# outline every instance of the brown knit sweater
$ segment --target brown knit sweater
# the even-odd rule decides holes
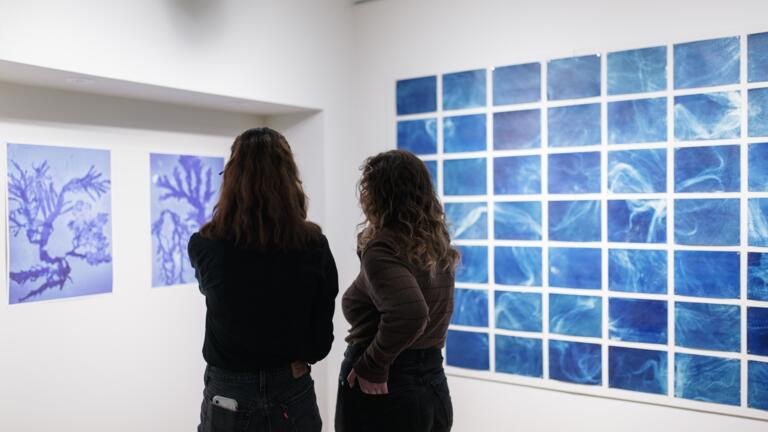
[[[380,383],[388,380],[389,367],[399,354],[406,349],[442,348],[445,344],[447,330],[453,309],[454,276],[446,271],[431,277],[427,271],[416,269],[409,263],[392,237],[384,231],[368,243],[364,251],[360,252],[361,268],[359,275],[343,295],[342,306],[344,315],[351,326],[346,342],[353,344],[366,344],[367,348],[354,367],[357,374],[368,381]]]

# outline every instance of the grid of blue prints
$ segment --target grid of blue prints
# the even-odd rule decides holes
[[[513,64],[406,79],[397,82],[397,147],[418,154],[427,164],[444,205],[452,239],[463,257],[457,272],[455,309],[445,352],[449,371],[467,376],[730,413],[768,419],[768,32]]]

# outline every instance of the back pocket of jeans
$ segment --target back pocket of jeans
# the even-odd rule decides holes
[[[233,432],[237,431],[239,415],[239,413],[211,404],[208,406],[208,419],[210,432]]]

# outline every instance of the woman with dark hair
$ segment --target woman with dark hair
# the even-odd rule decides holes
[[[250,129],[237,137],[232,146],[230,159],[224,168],[221,194],[211,221],[189,240],[189,255],[207,305],[205,339],[202,353],[208,365],[204,377],[205,388],[198,431],[321,431],[321,423],[309,365],[323,359],[329,352],[333,338],[332,320],[338,287],[337,271],[328,243],[319,226],[307,220],[307,200],[289,144],[281,134],[269,128]]]
[[[421,160],[406,151],[389,151],[368,159],[364,165],[359,188],[360,204],[366,218],[358,238],[358,252],[361,262],[360,274],[344,294],[342,304],[344,315],[351,325],[347,340],[349,344],[341,368],[335,424],[337,432],[381,431],[394,432],[449,431],[452,425],[452,407],[441,354],[453,308],[454,272],[460,255],[451,246],[442,207],[434,191],[429,172]]]

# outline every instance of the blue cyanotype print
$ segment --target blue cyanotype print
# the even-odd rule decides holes
[[[678,44],[674,45],[674,89],[683,89],[731,84],[739,83],[740,77],[740,36]]]
[[[568,194],[599,193],[601,188],[601,161],[600,152],[585,152],[583,153],[572,153],[550,154],[548,158],[548,192],[551,194]]]
[[[609,249],[609,290],[613,291],[637,293],[662,294],[667,294],[668,266],[667,251],[661,250]]]
[[[612,151],[608,153],[608,191],[615,193],[661,193],[666,192],[667,153],[666,149],[642,149],[639,150]]]
[[[675,302],[675,345],[683,347],[720,351],[739,352],[741,344],[740,306],[733,305]]]
[[[662,142],[667,141],[667,103],[666,98],[655,98],[613,102],[608,103],[608,144],[646,143],[651,142]]]
[[[485,158],[476,158],[472,159],[443,160],[443,186],[445,195],[485,195],[487,190],[487,185],[486,181],[487,175]]]
[[[437,123],[435,119],[420,119],[418,120],[399,121],[397,124],[397,149],[404,150],[418,155],[431,154],[437,153]]]
[[[488,209],[486,203],[445,203],[445,213],[452,239],[488,239]]]
[[[676,96],[674,109],[675,117],[675,138],[680,141],[689,141],[739,138],[741,131],[741,96],[739,90],[729,92],[719,92],[713,93]]]
[[[768,81],[768,32],[763,33],[753,34],[748,36],[748,82],[755,82]]]
[[[674,279],[675,283],[675,294],[685,296],[715,298],[740,298],[740,254],[736,252],[704,251],[675,251],[674,261],[675,269]]]
[[[445,117],[443,120],[443,133],[444,151],[447,153],[483,151],[487,150],[486,125],[486,114],[474,114],[472,115]]]
[[[664,91],[667,87],[667,46],[655,47],[608,53],[607,60],[607,86],[609,95]]]
[[[747,286],[748,298],[752,300],[768,301],[768,253],[749,252],[748,256],[747,279]]]
[[[587,104],[585,105],[568,106],[549,108],[547,112],[548,120],[548,147],[569,147],[597,145],[601,144],[601,104]]]
[[[398,115],[403,115],[430,112],[436,111],[437,103],[437,80],[436,76],[422,77],[402,80],[398,80],[396,84],[396,109]]]
[[[17,144],[7,144],[8,170],[8,204],[9,304],[100,294],[112,292],[113,274],[112,260],[111,189],[110,152],[106,150]]]
[[[660,199],[637,199],[635,200],[608,200],[608,241],[613,242],[644,243],[667,243],[667,209],[666,200]]]
[[[516,375],[540,378],[543,376],[543,351],[542,340],[501,335],[495,335],[495,348],[496,372],[506,373]]]
[[[537,293],[511,292],[509,291],[495,291],[495,319],[496,327],[502,329],[518,331],[535,332],[541,332],[542,328],[542,299],[541,294]]]
[[[650,350],[610,346],[608,355],[609,361],[609,387],[633,391],[666,395],[668,391],[667,381],[668,373],[668,354],[664,351]]]
[[[528,110],[501,112],[494,113],[493,120],[493,148],[497,150],[541,148],[541,113],[539,109]]]
[[[549,100],[559,100],[592,97],[600,96],[601,64],[600,55],[589,55],[585,56],[559,59],[549,61],[547,65],[547,94]]]
[[[739,199],[676,199],[675,204],[675,243],[682,245],[717,246],[735,246],[740,244],[740,206]]]
[[[493,68],[493,105],[504,105],[536,102],[541,99],[541,63],[530,63]]]
[[[486,246],[455,246],[461,256],[460,263],[456,270],[455,281],[461,283],[488,283],[488,251]]]
[[[519,286],[542,286],[542,249],[539,247],[494,247],[494,275],[496,284]]]
[[[753,144],[749,145],[748,156],[748,160],[749,172],[748,176],[749,192],[768,192],[768,143],[761,143],[759,144]]]
[[[426,167],[430,174],[432,181],[433,187],[436,192],[438,191],[438,170],[437,161],[431,160],[433,161],[423,161]]]
[[[601,250],[596,248],[559,248],[553,247],[549,249],[549,285],[553,287],[584,289],[600,289],[602,280],[602,267]]]
[[[550,379],[578,384],[595,385],[600,385],[602,381],[602,364],[601,345],[597,344],[551,340],[549,342],[549,375]]]
[[[468,289],[464,289],[456,288],[454,294],[454,308],[450,323],[457,325],[487,327],[489,321],[488,290]]]
[[[667,302],[659,300],[631,299],[622,298],[609,298],[609,338],[613,340],[662,344],[667,344]]]
[[[549,329],[550,333],[573,336],[594,337],[599,338],[602,334],[602,302],[601,297],[595,296],[565,295],[563,294],[549,294]]]
[[[740,383],[741,379],[740,360],[680,353],[675,353],[675,397],[692,400],[738,406],[740,402]]]
[[[222,178],[218,175],[224,168],[224,158],[151,153],[150,158],[150,175],[151,179],[150,202],[153,261],[152,274],[152,287],[168,286],[195,282],[195,273],[189,262],[187,247],[190,236],[201,228],[211,217],[217,201]]]
[[[762,307],[748,307],[747,314],[747,353],[762,356],[768,356],[768,308]]]
[[[749,246],[768,247],[768,198],[750,198],[748,201],[749,212],[748,229]]]
[[[536,201],[534,202],[498,202],[494,203],[494,238],[502,240],[541,240],[542,236],[542,211],[541,202]]]
[[[521,156],[494,158],[493,163],[494,177],[493,181],[494,185],[494,194],[498,195],[513,194],[537,194],[541,193],[541,160],[539,155],[532,155],[530,156]]]
[[[483,107],[486,106],[486,71],[483,69],[453,73],[444,74],[442,78],[443,110],[449,110]]]
[[[554,241],[583,242],[597,242],[601,241],[601,202],[597,200],[589,201],[551,201],[548,203],[549,211],[549,240]]]
[[[768,136],[768,88],[761,88],[757,89],[750,89],[748,95],[749,110],[748,117],[748,133],[750,137],[759,137]]]
[[[749,360],[748,365],[748,398],[747,403],[750,408],[768,410],[768,363]]]
[[[463,368],[479,370],[489,370],[490,366],[489,351],[489,337],[487,333],[481,333],[453,330],[449,330],[447,335],[446,346],[446,365]]]
[[[722,146],[688,147],[675,149],[675,192],[738,192],[740,188],[740,147],[736,145],[726,145]]]

